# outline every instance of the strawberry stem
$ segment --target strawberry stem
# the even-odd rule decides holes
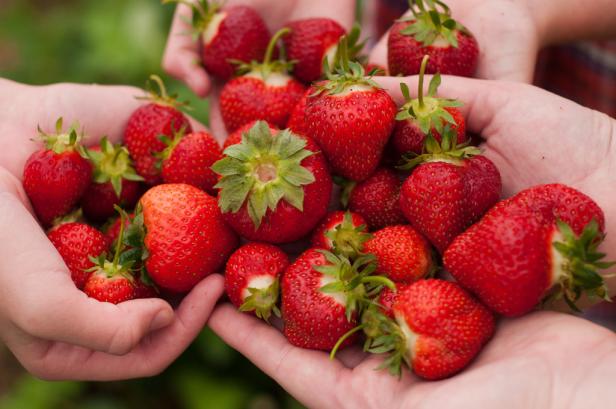
[[[161,96],[163,100],[165,100],[169,99],[166,89],[166,88],[162,80],[159,76],[153,74],[149,77],[158,87],[160,92],[160,96]]]
[[[120,229],[117,240],[116,245],[113,261],[114,270],[117,268],[120,254],[123,243],[122,244],[123,240],[125,221],[125,212],[120,210],[118,210],[120,215]]]
[[[427,63],[429,59],[429,55],[425,54],[422,60],[422,62],[420,68],[418,87],[418,97],[419,105],[422,109],[424,107],[423,90],[424,77],[427,64]]]
[[[394,282],[386,277],[382,276],[375,275],[371,276],[367,276],[362,278],[361,281],[363,283],[368,283],[377,284],[385,286],[389,288],[393,291],[395,292],[396,291],[396,287]]]
[[[292,31],[288,28],[282,28],[274,34],[267,47],[265,55],[263,62],[263,65],[268,65],[270,64],[274,49],[277,43],[283,36],[287,35]]]
[[[357,326],[349,331],[339,338],[330,353],[330,360],[334,360],[337,352],[341,345],[351,336],[359,331],[363,330],[365,326],[365,324],[360,324],[362,325]]]

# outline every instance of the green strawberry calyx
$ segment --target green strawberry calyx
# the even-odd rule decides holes
[[[466,28],[451,17],[451,11],[445,3],[439,0],[409,0],[409,8],[413,15],[398,20],[411,23],[400,31],[401,34],[411,36],[425,47],[432,45],[438,40],[446,44],[458,48],[457,32],[470,33]]]
[[[208,0],[198,0],[194,1],[190,0],[162,0],[162,4],[170,4],[172,3],[183,4],[189,7],[192,11],[192,19],[186,22],[193,27],[192,33],[196,38],[201,33],[205,32],[215,15],[219,12],[222,7],[220,2]]]
[[[237,66],[237,73],[240,75],[259,78],[265,81],[273,74],[279,74],[292,79],[288,74],[293,68],[295,61],[287,61],[284,46],[280,39],[285,36],[291,33],[291,29],[287,28],[283,28],[276,32],[269,42],[262,62],[254,60],[248,63],[238,60],[231,60],[229,61]],[[274,51],[279,42],[279,58],[272,60]]]
[[[355,22],[350,32],[345,37],[345,46],[342,50],[340,47],[340,39],[330,65],[335,67],[343,64],[343,60],[350,61],[356,61],[362,63],[364,63],[365,58],[359,55],[365,46],[366,40],[360,42],[361,29],[359,23]],[[327,55],[323,57],[322,64],[324,68],[328,66],[330,62]],[[324,69],[323,72],[328,72]]]
[[[123,179],[134,181],[143,181],[144,179],[136,173],[127,148],[119,144],[112,144],[107,137],[103,137],[100,142],[100,150],[97,150],[84,148],[83,151],[86,157],[90,160],[93,165],[93,181],[100,184],[110,182],[117,197],[119,198],[121,194],[122,184]]]
[[[150,75],[149,79],[146,82],[145,90],[147,94],[135,97],[136,99],[150,102],[156,104],[176,108],[182,107],[186,109],[190,108],[187,102],[181,102],[177,100],[177,94],[168,94],[165,84],[159,76],[155,75]]]
[[[441,135],[445,125],[457,126],[456,122],[452,115],[445,108],[461,107],[463,104],[459,101],[455,99],[450,99],[440,98],[436,96],[439,87],[441,83],[441,77],[438,73],[432,76],[428,89],[428,93],[424,97],[424,78],[429,56],[425,55],[422,60],[419,76],[418,89],[418,98],[411,98],[408,86],[404,83],[400,83],[400,88],[406,102],[400,109],[396,116],[396,120],[402,121],[407,120],[413,121],[421,130],[426,135],[430,133],[433,128]]]
[[[315,182],[315,175],[300,163],[316,153],[306,149],[306,141],[287,129],[273,135],[266,122],[258,121],[254,126],[242,135],[242,142],[228,147],[224,151],[224,158],[214,163],[211,169],[221,177],[215,188],[219,188],[219,206],[223,213],[236,213],[245,205],[257,231],[267,211],[275,211],[280,201],[283,200],[300,211],[303,211],[304,197],[304,186]]]
[[[572,310],[577,311],[576,303],[584,292],[591,296],[610,301],[607,289],[603,276],[599,274],[600,270],[607,269],[616,264],[612,262],[603,261],[605,254],[598,251],[598,247],[603,242],[605,235],[600,231],[598,222],[594,218],[584,228],[580,236],[576,235],[569,225],[561,220],[556,221],[557,234],[552,244],[559,256],[552,258],[561,264],[553,267],[560,273],[555,276],[555,282],[558,286],[555,292],[549,294],[545,300],[549,301],[562,297]]]
[[[186,134],[186,126],[182,126],[179,130],[173,130],[173,135],[171,138],[163,134],[158,135],[157,139],[161,141],[166,146],[163,150],[159,152],[155,152],[154,155],[157,159],[155,166],[158,170],[162,170],[163,162],[171,156],[174,150]]]
[[[57,154],[78,150],[83,137],[83,132],[78,132],[79,124],[75,121],[65,132],[63,129],[63,118],[59,117],[55,124],[55,133],[47,133],[42,130],[40,126],[36,126],[39,136],[43,141],[46,149],[50,150]]]
[[[277,305],[280,291],[279,288],[279,279],[275,278],[271,285],[265,288],[254,288],[250,287],[247,289],[250,293],[245,299],[239,310],[243,312],[254,312],[256,316],[268,322],[272,312],[278,317],[281,317],[281,313]]]
[[[372,237],[367,231],[367,225],[362,225],[356,226],[353,222],[351,213],[348,211],[344,213],[342,222],[338,224],[333,228],[326,231],[325,236],[331,243],[332,250],[336,254],[340,254],[346,257],[352,258],[362,253],[364,243]]]

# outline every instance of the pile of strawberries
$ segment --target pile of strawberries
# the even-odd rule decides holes
[[[411,1],[412,18],[397,21],[389,36],[389,73],[420,76],[418,98],[412,98],[405,84],[400,85],[406,100],[399,108],[362,65],[358,28],[348,33],[332,19],[315,18],[290,22],[271,38],[262,18],[249,6],[222,7],[203,1],[192,4],[194,28],[202,35],[203,64],[209,73],[226,82],[220,96],[222,116],[230,134],[222,149],[208,132],[193,132],[190,123],[156,76],[151,79],[160,89],[128,119],[122,146],[103,139],[98,147],[84,148],[76,126],[64,132],[61,119],[54,134],[40,133],[47,146],[31,156],[24,168],[24,186],[42,225],[68,266],[76,286],[98,300],[117,303],[134,298],[186,293],[207,275],[224,270],[227,296],[239,309],[267,320],[280,316],[284,334],[292,345],[332,352],[361,341],[366,351],[386,356],[382,365],[398,376],[405,365],[425,379],[440,379],[458,372],[471,362],[495,332],[495,313],[509,317],[524,315],[551,298],[563,298],[573,307],[584,291],[599,297],[608,297],[599,270],[609,266],[598,249],[604,235],[604,216],[597,204],[576,189],[557,184],[535,186],[501,202],[501,177],[495,165],[470,143],[459,101],[436,96],[442,73],[472,76],[477,65],[478,45],[470,33],[453,19],[442,1]],[[424,73],[436,73],[424,92]],[[341,186],[337,201],[333,182]]]

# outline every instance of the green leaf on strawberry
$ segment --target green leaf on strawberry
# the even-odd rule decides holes
[[[409,0],[409,8],[413,15],[399,20],[412,22],[408,26],[401,31],[401,34],[411,36],[418,42],[422,43],[425,46],[429,46],[439,39],[454,47],[458,48],[458,42],[456,36],[457,31],[468,32],[467,29],[451,17],[451,12],[448,6],[440,0]]]

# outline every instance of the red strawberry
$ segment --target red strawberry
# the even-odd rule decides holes
[[[167,148],[161,153],[162,161],[162,178],[165,183],[184,183],[192,185],[212,194],[216,193],[213,187],[217,181],[217,175],[211,170],[211,166],[218,160],[222,158],[222,153],[217,141],[208,132],[195,132],[184,135],[181,132],[175,135],[173,140],[167,140],[168,144]]]
[[[394,305],[400,293],[401,293],[411,285],[409,284],[396,283],[396,289],[395,291],[385,286],[378,297],[378,303],[380,307],[380,312],[390,319],[394,319],[393,305]]]
[[[280,128],[285,127],[291,112],[305,91],[305,87],[299,82],[293,79],[288,73],[291,64],[283,60],[271,61],[273,51],[280,37],[288,33],[288,29],[284,29],[277,32],[270,42],[266,54],[262,63],[255,61],[240,66],[239,70],[244,74],[227,82],[220,93],[220,108],[222,117],[228,132],[232,132],[249,122],[256,120],[265,120]]]
[[[367,232],[366,224],[364,220],[360,215],[346,211],[334,211],[329,213],[321,224],[314,231],[311,241],[312,247],[333,251],[334,253],[343,255],[347,257],[352,257],[362,252],[365,243],[371,236]]]
[[[430,57],[430,62],[427,67],[427,73],[437,73],[470,77],[474,75],[478,64],[479,48],[476,40],[466,28],[451,18],[450,9],[442,2],[429,2],[435,5],[426,10],[423,0],[413,0],[411,6],[412,16],[400,20],[393,25],[388,35],[388,67],[391,76],[419,74],[422,59],[427,53]],[[437,10],[436,5],[441,6],[442,10]]]
[[[73,222],[63,224],[51,229],[48,233],[48,238],[55,247],[63,259],[70,271],[72,280],[79,289],[83,289],[86,282],[91,273],[86,271],[95,265],[89,257],[97,257],[101,254],[107,251],[111,242],[103,233],[92,227],[82,223]]]
[[[384,67],[378,64],[374,63],[368,63],[364,65],[365,72],[366,72],[374,76],[388,76],[387,69]]]
[[[135,167],[139,175],[143,176],[147,184],[153,185],[161,183],[160,169],[156,166],[159,161],[154,154],[162,151],[166,146],[160,137],[172,138],[175,133],[181,129],[188,133],[192,131],[191,125],[182,112],[177,109],[181,104],[176,101],[175,96],[169,96],[166,92],[164,85],[159,77],[153,75],[149,78],[159,87],[160,95],[150,90],[147,96],[143,98],[151,102],[142,106],[133,112],[127,123],[124,134],[124,142],[135,163]],[[147,87],[151,87],[150,82]]]
[[[134,280],[128,271],[122,274],[116,273],[107,263],[98,270],[93,271],[85,284],[84,291],[89,297],[105,302],[116,304],[136,298]]]
[[[410,153],[421,154],[423,150],[426,135],[430,132],[437,141],[441,143],[441,136],[445,125],[449,124],[457,136],[457,143],[462,144],[467,141],[465,121],[459,108],[462,104],[456,100],[435,97],[441,81],[439,73],[433,76],[429,86],[428,96],[423,96],[423,83],[425,67],[428,61],[427,54],[423,59],[419,79],[418,99],[411,99],[408,87],[403,83],[399,84],[406,101],[400,109],[396,117],[397,121],[392,137],[392,144],[397,152],[401,155]]]
[[[370,229],[379,229],[389,225],[401,224],[406,222],[399,205],[399,199],[402,182],[394,171],[388,168],[382,168],[377,170],[374,174],[367,179],[358,183],[354,186],[350,186],[352,192],[348,195],[348,206],[351,211],[360,214],[367,222]]]
[[[305,119],[307,132],[320,146],[331,165],[334,173],[351,180],[359,181],[367,179],[376,169],[381,159],[383,151],[394,125],[396,106],[391,97],[370,78],[365,76],[363,68],[359,63],[351,62],[345,57],[346,37],[342,37],[340,46],[342,58],[334,73],[328,73],[328,80],[317,85],[317,94],[309,97],[306,104]]]
[[[479,149],[472,147],[460,147],[451,139],[455,137],[447,126],[440,146],[430,134],[426,141],[426,154],[418,156],[409,163],[409,167],[421,163],[404,182],[400,194],[400,208],[410,223],[421,233],[442,253],[456,236],[460,234],[478,220],[499,200],[501,189],[501,179],[497,168],[490,160],[481,155],[473,156],[479,153]]]
[[[148,274],[159,287],[175,292],[187,292],[206,276],[218,270],[237,245],[238,241],[233,231],[228,228],[223,221],[215,199],[194,186],[183,184],[166,184],[152,188],[141,197],[142,214],[137,214],[133,220],[129,234],[129,245],[132,237],[137,236],[143,239],[145,264]]]
[[[70,212],[77,203],[90,183],[92,171],[90,164],[78,152],[78,143],[80,138],[74,125],[64,134],[62,130],[62,117],[56,121],[56,134],[46,134],[39,127],[39,132],[45,144],[45,148],[35,152],[27,159],[23,172],[23,186],[41,223],[45,226],[50,226],[55,218],[61,217]]]
[[[225,149],[230,146],[241,143],[243,134],[250,130],[258,121],[252,121],[244,125],[232,133],[228,135],[228,136],[224,143],[223,148]],[[270,123],[264,120],[272,133],[273,134],[278,133],[279,129]]]
[[[307,98],[317,90],[313,87],[309,87],[302,96],[297,103],[291,112],[289,119],[287,123],[287,127],[295,133],[303,135],[307,135],[307,130],[305,122],[305,113]]]
[[[142,279],[134,277],[134,298],[137,299],[151,298],[155,298],[159,297],[158,291],[154,286],[150,284],[146,284]]]
[[[410,226],[406,225],[387,226],[373,233],[373,237],[364,244],[364,252],[375,254],[377,263],[376,273],[384,275],[395,282],[411,283],[431,274],[435,268],[430,246],[425,239]]]
[[[249,312],[253,311],[257,316],[267,321],[273,311],[280,318],[280,312],[276,304],[279,296],[279,277],[289,264],[288,256],[279,248],[271,244],[257,243],[248,243],[236,250],[228,259],[225,271],[225,288],[231,302],[242,311]]]
[[[118,217],[111,221],[107,225],[103,227],[103,231],[108,239],[110,243],[114,243],[119,236],[121,226],[123,221],[121,217]],[[129,213],[124,221],[126,230],[131,224],[134,217],[134,213]]]
[[[245,134],[241,144],[232,145],[225,150],[223,159],[214,164],[212,169],[222,177],[216,187],[220,189],[218,200],[225,220],[237,233],[251,240],[275,243],[283,243],[297,240],[309,233],[326,213],[332,189],[332,183],[326,163],[315,143],[308,138],[296,135],[287,130],[281,131],[273,135],[265,122],[260,121]]]
[[[606,287],[598,271],[614,264],[601,261],[603,255],[596,250],[604,238],[604,216],[600,208],[591,198],[572,188],[557,184],[534,187],[521,192],[515,196],[498,204],[478,222],[457,238],[445,252],[444,265],[460,284],[474,293],[491,309],[506,316],[519,316],[532,310],[543,300],[562,295],[573,309],[582,292],[586,290],[591,296],[607,297]]]

